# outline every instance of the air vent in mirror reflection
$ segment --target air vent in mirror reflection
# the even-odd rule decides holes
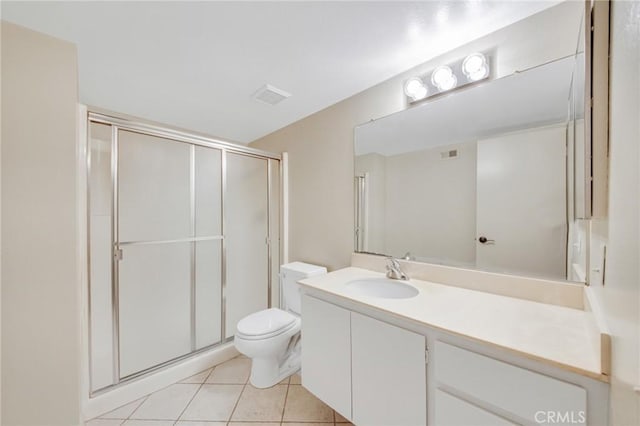
[[[453,150],[444,151],[440,153],[441,159],[452,159],[457,158],[459,154],[457,149]]]

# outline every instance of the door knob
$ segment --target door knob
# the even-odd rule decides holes
[[[489,239],[488,239],[484,236],[480,236],[478,239],[479,242],[483,244],[491,244],[495,243],[495,240]]]

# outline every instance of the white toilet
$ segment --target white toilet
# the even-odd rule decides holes
[[[280,290],[282,295],[283,309],[273,308],[260,311],[247,316],[238,322],[234,342],[238,351],[252,360],[250,383],[257,388],[267,388],[273,386],[300,369],[300,359],[301,301],[300,288],[297,282],[302,279],[328,273],[325,267],[298,262],[281,265],[280,276]]]

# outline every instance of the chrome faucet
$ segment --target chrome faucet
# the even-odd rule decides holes
[[[409,280],[409,277],[403,272],[399,263],[394,257],[390,256],[387,259],[387,267],[386,265],[387,272],[386,274],[387,278],[398,280]]]

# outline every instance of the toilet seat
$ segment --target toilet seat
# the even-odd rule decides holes
[[[290,313],[277,308],[271,308],[251,314],[244,318],[238,322],[236,335],[247,340],[262,340],[277,336],[290,330],[300,324],[300,318]]]

